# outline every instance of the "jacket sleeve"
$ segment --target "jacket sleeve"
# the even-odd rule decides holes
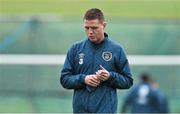
[[[122,89],[126,89],[130,88],[133,84],[133,80],[131,76],[132,76],[130,70],[128,61],[125,53],[123,49],[121,49],[121,51],[117,61],[116,62],[116,71],[112,71],[108,72],[110,73],[110,76],[107,82],[108,82],[108,85],[114,88]]]
[[[157,102],[158,100],[159,113],[169,113],[169,109],[167,97],[166,97],[165,93],[161,92],[163,91],[157,90],[158,92],[158,98]]]
[[[60,82],[64,88],[71,89],[80,89],[84,87],[85,87],[84,79],[86,75],[82,74],[74,74],[74,49],[73,47],[68,51],[67,56],[65,60],[65,62],[61,72],[60,81]]]

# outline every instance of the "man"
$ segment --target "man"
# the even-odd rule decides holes
[[[104,30],[105,30],[106,24],[102,11],[96,8],[94,8],[87,11],[84,16],[84,26],[87,37],[86,39],[73,45],[68,52],[61,74],[60,81],[63,87],[69,89],[74,89],[73,102],[73,113],[113,113],[117,111],[117,96],[116,89],[126,89],[130,88],[133,84],[133,79],[131,78],[131,74],[127,58],[124,51],[120,45],[110,40]]]
[[[158,112],[156,113],[169,113],[169,105],[168,100],[166,95],[159,87],[158,83],[154,80],[152,80],[151,83],[152,86],[155,93],[156,93],[157,97],[157,108]]]
[[[151,78],[149,74],[147,73],[143,73],[142,75],[141,73],[140,80],[141,80],[139,84],[135,86],[131,90],[127,96],[124,102],[122,109],[122,113],[128,112],[135,113],[167,113],[169,112],[168,107],[168,105],[166,97],[164,93],[159,89],[158,88],[157,83],[153,80]]]

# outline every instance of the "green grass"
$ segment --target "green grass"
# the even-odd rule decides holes
[[[30,101],[29,100],[29,99],[21,97],[18,97],[14,96],[16,97],[6,96],[0,96],[0,113],[8,113],[6,112],[10,113],[14,113],[15,111],[15,113],[32,112],[30,113],[34,112],[34,109]]]
[[[113,18],[144,19],[179,19],[180,17],[180,5],[179,0],[96,0],[98,1],[90,0],[35,0],[0,0],[0,6],[1,6],[0,10],[0,14],[35,14],[46,13],[59,15],[66,18],[75,17],[82,17],[85,11],[90,8],[96,7],[102,9],[107,17],[109,18]]]
[[[70,98],[63,98],[41,97],[35,97],[31,99],[27,98],[29,97],[15,96],[7,96],[9,97],[0,96],[0,113],[57,113],[59,112],[68,113],[72,112],[72,99]]]
[[[56,113],[60,112],[67,113],[72,113],[72,98],[45,98],[37,97],[34,102],[35,102],[37,106],[37,111],[35,112],[44,113]]]
[[[178,0],[95,0],[21,0],[0,0],[0,16],[7,15],[16,15],[20,16],[29,15],[35,15],[44,14],[60,16],[62,20],[57,22],[47,23],[40,22],[40,23],[34,37],[31,36],[32,32],[28,31],[20,35],[18,40],[12,44],[1,50],[1,53],[8,54],[61,54],[65,54],[70,46],[77,40],[82,40],[85,35],[83,30],[82,17],[86,10],[93,7],[99,8],[103,10],[107,19],[108,23],[107,31],[114,40],[121,43],[125,48],[126,52],[129,54],[160,54],[164,55],[173,54],[180,54],[179,37],[180,4]],[[66,90],[61,87],[59,83],[59,78],[61,66],[23,66],[15,65],[11,66],[7,65],[0,65],[0,89],[3,90],[14,91],[35,92],[33,98],[29,98],[28,96],[21,95],[17,95],[6,94],[0,95],[0,112],[18,113],[23,112],[32,113],[37,112],[45,112],[49,113],[58,112],[72,112],[72,98],[68,95],[73,91]],[[179,75],[180,73],[179,66],[133,66],[132,70],[135,81],[137,83],[139,74],[143,71],[147,71],[152,73],[154,78],[159,82],[160,86],[167,94],[169,96],[171,112],[180,112],[179,108],[180,96],[179,88],[180,86],[179,82],[180,80]],[[1,22],[0,25],[1,32],[0,33],[0,42],[2,42],[8,35],[13,33],[17,28],[21,27],[24,22],[14,23],[9,22],[7,23]],[[118,91],[119,105],[118,109],[120,109],[121,104],[126,93],[126,91]],[[59,96],[59,98],[51,96],[51,91],[63,93],[68,96]],[[48,92],[49,97],[43,97],[38,94],[44,91]],[[159,20],[149,22],[143,20]],[[128,19],[133,21],[121,21]],[[170,21],[160,21],[162,20],[172,20]],[[62,22],[69,20],[71,22]]]
[[[8,113],[15,112],[33,112],[40,113],[38,112],[47,113],[59,112],[63,113],[68,112],[72,112],[72,90],[67,90],[61,87],[59,81],[59,74],[61,69],[61,65],[57,66],[37,66],[15,65],[11,66],[7,65],[0,65],[1,70],[0,71],[0,92],[5,92],[1,90],[6,90],[10,93],[0,93],[0,112],[10,112]],[[138,84],[138,77],[143,71],[150,72],[155,80],[159,83],[160,87],[167,95],[169,99],[171,112],[180,112],[179,107],[180,97],[179,99],[180,93],[179,89],[180,85],[180,80],[179,76],[180,72],[180,66],[131,66],[131,68],[134,80],[134,84]],[[118,95],[119,103],[118,110],[120,110],[123,100],[128,90],[118,90]],[[25,94],[18,93],[18,91],[25,92]],[[51,92],[61,93],[57,95]],[[45,92],[45,95],[41,93],[41,92]]]

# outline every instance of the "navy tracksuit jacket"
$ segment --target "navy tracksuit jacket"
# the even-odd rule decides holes
[[[130,110],[131,113],[168,113],[169,111],[167,99],[165,95],[162,91],[158,89],[154,89],[150,84],[146,83],[140,83],[132,88],[127,96],[125,100],[122,108],[122,112],[124,113],[128,110]]]
[[[73,102],[73,112],[76,113],[113,113],[117,111],[117,96],[116,89],[126,89],[130,88],[133,84],[133,79],[131,78],[131,74],[128,61],[127,59],[124,51],[120,45],[114,42],[109,39],[107,34],[105,32],[105,37],[104,41],[99,44],[93,44],[88,38],[84,40],[73,45],[68,52],[67,55],[61,74],[60,81],[63,87],[69,89],[74,89]],[[110,75],[110,78],[106,81],[102,83],[97,88],[89,86],[86,85],[84,79],[85,81],[85,76],[91,74],[95,74],[96,71],[100,69],[100,65],[102,65],[105,69],[109,71]]]

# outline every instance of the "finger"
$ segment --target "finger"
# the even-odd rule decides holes
[[[100,76],[101,80],[105,81],[106,80],[109,78],[109,75],[107,74],[103,75]]]
[[[102,80],[103,79],[99,76],[97,76],[97,77],[100,83]]]
[[[103,70],[99,70],[97,71],[100,75],[101,74]]]
[[[99,76],[98,78],[100,81],[100,82],[104,80],[103,78]]]
[[[94,87],[97,87],[99,84],[92,81],[90,81],[89,84]]]
[[[104,75],[101,75],[100,78],[104,81],[106,78]]]
[[[103,75],[104,74],[108,74],[108,71],[104,70],[98,70],[98,72],[97,70],[98,74]]]
[[[109,77],[109,72],[107,71],[102,70],[100,75],[102,76]]]
[[[100,82],[100,81],[97,75],[93,78],[97,81]]]
[[[99,71],[97,73],[96,71],[96,75],[99,77],[101,76],[104,77],[104,76],[107,77],[108,76],[108,72],[105,72]]]
[[[100,74],[97,70],[96,75],[96,76],[100,76]]]
[[[101,76],[101,75],[97,70],[96,75],[96,76],[99,80]]]
[[[101,75],[99,72],[96,72],[96,76],[99,80]]]
[[[100,82],[97,77],[94,76],[89,80],[95,83],[99,84]]]
[[[103,70],[99,71],[98,70],[98,74],[101,76],[105,76],[108,75],[108,72]]]
[[[100,75],[108,75],[108,72],[104,71],[102,71]]]
[[[101,72],[100,76],[106,76],[104,77],[108,76],[108,73],[104,73],[106,72],[102,73]]]
[[[104,79],[104,76],[100,75],[99,77],[98,75],[98,79],[102,81],[104,81],[105,77]]]

